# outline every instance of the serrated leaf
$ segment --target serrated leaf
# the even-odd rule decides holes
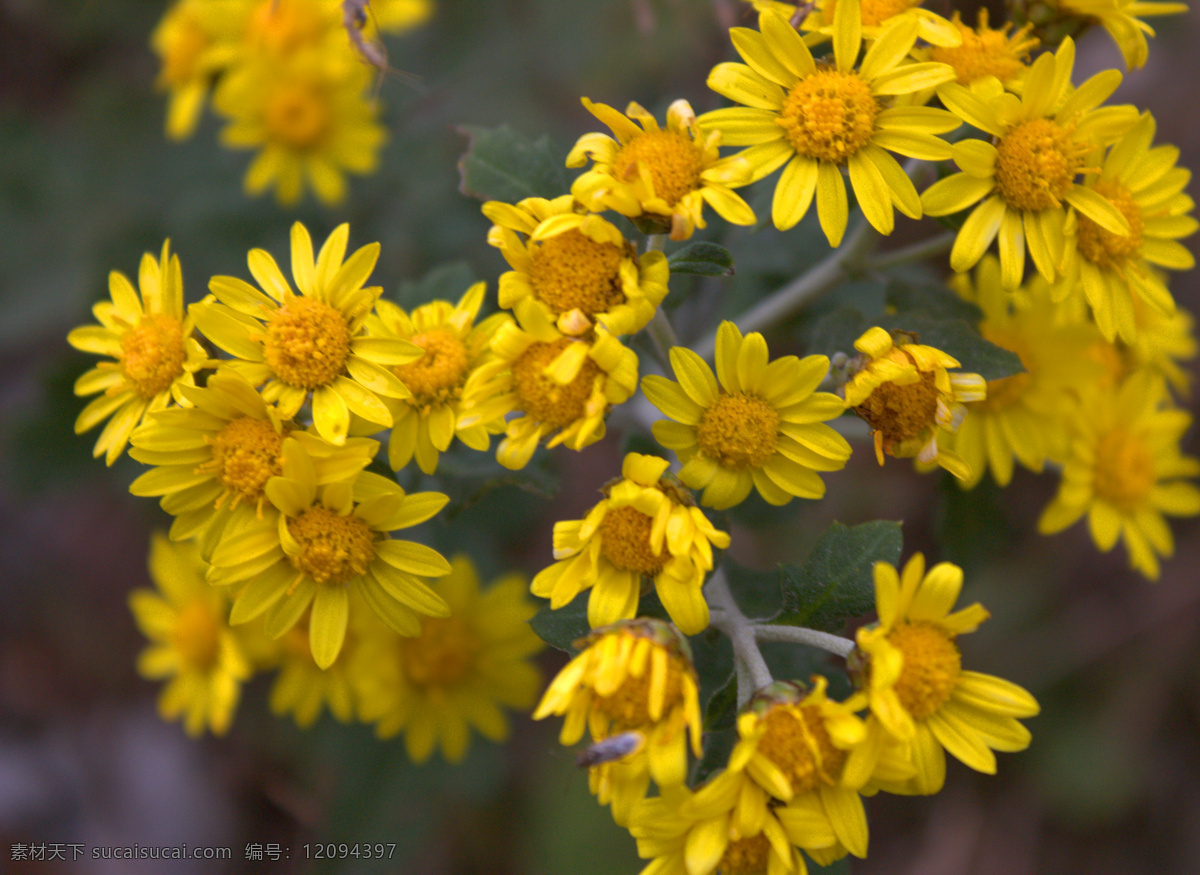
[[[444,300],[456,303],[467,290],[478,278],[467,262],[459,261],[437,266],[428,271],[418,280],[401,282],[395,299],[401,306],[410,311],[416,307],[434,300]]]
[[[864,616],[874,609],[873,565],[878,561],[886,561],[894,565],[899,562],[902,545],[900,522],[873,521],[851,527],[836,522],[821,536],[802,566],[782,566],[784,608],[773,621],[777,624],[802,626],[829,632],[841,631],[847,620]]]
[[[742,566],[727,555],[722,558],[722,565],[730,590],[742,612],[749,618],[765,618],[777,615],[782,608],[782,579],[778,568],[768,571],[761,571]]]
[[[468,149],[458,163],[460,174],[460,191],[465,195],[485,201],[496,200],[513,203],[528,197],[553,198],[569,192],[563,154],[552,146],[547,135],[533,141],[505,124],[495,128],[464,125],[457,129],[469,138]]]
[[[944,319],[926,316],[910,316],[896,314],[887,316],[881,323],[881,327],[909,332],[917,334],[920,343],[942,350],[957,359],[963,372],[980,374],[985,380],[990,381],[1020,373],[1025,370],[1018,355],[984,339],[972,326],[962,319]]]
[[[888,306],[898,315],[908,314],[950,319],[961,319],[975,326],[982,320],[983,314],[976,305],[961,298],[944,284],[914,283],[892,278],[887,287],[886,294]]]
[[[587,617],[587,607],[590,594],[590,590],[579,593],[570,603],[559,609],[552,610],[548,601],[543,604],[537,613],[529,622],[531,629],[546,643],[556,648],[573,654],[577,652],[573,645],[575,641],[587,635],[590,629]]]
[[[668,257],[668,264],[671,272],[704,276],[732,276],[735,272],[732,254],[725,247],[709,242],[698,241],[684,247]]]
[[[801,335],[808,353],[831,356],[835,353],[840,352],[850,355],[855,355],[854,343],[871,325],[861,311],[855,307],[843,306],[833,310],[815,320]]]
[[[516,472],[500,465],[490,453],[481,453],[469,450],[457,452],[440,454],[434,488],[450,496],[451,502],[443,518],[449,520],[477,504],[493,491],[507,487],[514,487],[546,499],[552,498],[559,489],[559,477],[545,465],[548,457],[544,456]]]

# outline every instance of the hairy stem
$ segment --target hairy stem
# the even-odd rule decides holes
[[[952,248],[956,235],[952,232],[947,232],[902,248],[880,253],[869,260],[866,267],[870,270],[883,270],[898,265],[921,261],[929,257],[942,254]]]
[[[846,658],[856,645],[854,640],[812,629],[792,626],[772,625],[755,625],[753,631],[758,640],[769,641],[778,641],[808,645],[829,651],[842,658]]]
[[[706,587],[710,602],[717,610],[713,612],[711,623],[730,638],[733,648],[738,681],[737,700],[739,709],[747,702],[755,691],[769,685],[773,679],[756,642],[754,626],[741,611],[733,597],[722,569],[718,568],[709,581]]]

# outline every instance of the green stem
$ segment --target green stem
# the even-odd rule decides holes
[[[717,610],[712,617],[712,625],[728,636],[732,642],[738,679],[737,700],[739,709],[747,702],[755,691],[769,685],[773,679],[757,645],[754,626],[740,610],[731,592],[722,569],[718,568],[706,585],[707,594],[712,605]]]
[[[941,254],[951,249],[956,238],[956,234],[951,231],[902,248],[883,252],[871,258],[867,263],[867,269],[872,271],[883,270],[899,265],[921,261],[932,256]]]
[[[864,220],[860,220],[840,247],[811,269],[778,290],[733,320],[745,334],[767,328],[786,318],[855,272],[850,265],[859,260],[877,244],[881,236]],[[716,331],[699,340],[692,348],[703,358],[710,359],[715,349]]]

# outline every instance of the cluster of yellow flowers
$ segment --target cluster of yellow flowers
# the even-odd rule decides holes
[[[245,176],[245,190],[251,195],[273,188],[280,203],[293,204],[308,187],[326,204],[339,203],[345,196],[344,172],[363,174],[374,171],[387,132],[377,121],[377,106],[371,97],[372,81],[383,72],[372,67],[384,60],[376,32],[401,33],[419,25],[432,14],[432,0],[374,0],[370,5],[334,0],[175,0],[153,33],[150,43],[163,64],[157,85],[169,93],[165,132],[173,140],[190,138],[211,95],[212,108],[227,122],[220,135],[223,144],[232,148],[258,150]]]
[[[388,429],[387,462],[433,474],[456,437],[471,451],[490,452],[508,469],[525,468],[541,444],[582,451],[605,436],[608,415],[638,392],[665,416],[648,430],[678,461],[631,451],[586,516],[554,525],[554,562],[532,578],[531,591],[558,611],[586,591],[588,633],[533,715],[564,715],[563,743],[593,739],[584,757],[593,791],[636,839],[650,875],[806,871],[802,851],[821,864],[868,850],[863,794],[938,792],[948,753],[979,772],[995,772],[994,752],[1025,749],[1037,702],[1016,684],[963,669],[956,639],[988,618],[978,603],[954,612],[964,574],[950,563],[874,564],[876,622],[849,638],[744,617],[715,555],[732,542],[702,508],[724,512],[756,493],[771,506],[825,495],[823,475],[845,467],[852,446],[830,423],[852,410],[871,430],[875,457],[913,458],[920,471],[942,467],[969,489],[988,471],[1003,487],[1018,463],[1035,471],[1058,465],[1063,485],[1038,525],[1051,534],[1085,516],[1102,551],[1123,537],[1133,567],[1154,578],[1173,541],[1163,515],[1200,515],[1199,462],[1178,449],[1190,421],[1171,396],[1189,388],[1179,362],[1196,354],[1190,316],[1175,307],[1164,271],[1194,266],[1180,239],[1198,230],[1174,147],[1154,146],[1155,120],[1131,106],[1103,106],[1123,77],[1107,69],[1075,87],[1072,38],[1029,61],[1048,35],[1042,24],[967,27],[900,0],[839,0],[796,5],[756,0],[759,27],[729,31],[742,63],[718,63],[707,82],[737,105],[697,116],[683,99],[670,104],[664,127],[640,105],[582,104],[613,133],[581,136],[565,163],[584,170],[563,195],[483,204],[489,237],[511,268],[499,278],[498,312],[481,320],[485,284],[406,312],[367,283],[381,250],[376,242],[347,255],[349,226],[339,226],[318,250],[301,224],[292,227],[290,279],[265,250],[249,252],[250,281],[220,275],[185,313],[178,257],[145,255],[135,285],[115,271],[95,324],[71,332],[74,347],[111,358],[78,379],[77,395],[99,394],[78,417],[77,432],[106,423],[94,450],[111,464],[125,450],[148,467],[130,491],[160,498],[174,525],[152,548],[151,570],[163,594],[135,592],[131,606],[152,644],[140,663],[147,677],[171,677],[160,706],[193,732],[228,727],[242,682],[255,670],[280,666],[271,706],[309,725],[326,705],[337,718],[376,721],[381,736],[404,731],[412,758],[463,756],[470,727],[495,740],[508,732],[501,706],[530,707],[537,694],[533,608],[516,576],[481,592],[471,563],[388,534],[433,518],[449,501],[439,493],[406,494],[394,480],[368,470]],[[757,221],[738,190],[779,171],[770,211],[777,230],[795,227],[814,205],[839,280],[843,258],[867,257],[861,242],[894,231],[896,210],[910,217],[964,215],[949,252],[953,289],[980,312],[978,344],[1019,358],[1025,371],[989,381],[903,327],[872,326],[838,354],[771,357],[763,334],[723,321],[702,354],[677,342],[664,308],[671,273],[664,240],[684,241],[706,226],[706,206],[732,225]],[[182,0],[160,30],[159,44],[182,44],[185,14],[202,23],[189,73],[172,80],[175,129],[186,133],[215,71],[218,109],[269,90],[246,86],[213,22],[254,38],[252,57],[300,44],[320,30],[331,2],[225,3]],[[686,638],[713,626],[732,640],[740,711],[733,750],[717,776],[689,787],[687,753],[702,754],[699,685]],[[820,646],[844,658],[855,691],[836,702],[825,678],[774,683],[756,639]],[[1104,23],[1135,67],[1146,55],[1139,16],[1179,11],[1169,4],[1059,2],[1059,13]],[[296,194],[301,164],[263,156],[250,174]],[[322,197],[340,174],[325,151],[302,164]],[[664,372],[643,377],[628,338],[645,330]],[[638,618],[651,589],[671,622]],[[931,161],[960,168],[918,192]],[[864,221],[842,244],[851,218],[846,178]],[[628,219],[648,240],[631,240],[607,211]],[[351,149],[360,160],[377,138],[358,134]],[[787,313],[788,287],[766,309]],[[284,114],[299,126],[314,103]]]
[[[526,623],[536,610],[519,576],[509,576],[482,593],[471,560],[461,556],[452,564],[432,548],[388,534],[430,520],[448,503],[446,494],[405,492],[394,480],[365,470],[381,448],[369,435],[392,427],[390,458],[401,468],[414,456],[431,471],[455,434],[458,399],[499,320],[473,324],[485,291],[480,282],[455,305],[437,300],[410,313],[378,300],[382,288],[365,285],[379,255],[378,243],[346,255],[349,226],[338,226],[315,255],[309,232],[298,223],[292,228],[292,284],[265,250],[250,251],[248,267],[258,286],[228,275],[212,278],[208,297],[184,310],[180,260],[164,245],[160,260],[145,254],[138,274],[140,291],[120,272],[110,274],[111,299],[94,307],[99,324],[73,330],[68,340],[79,349],[112,357],[78,379],[78,394],[103,393],[86,407],[75,425],[80,432],[108,419],[95,448],[110,464],[132,443],[131,457],[151,467],[130,485],[133,495],[157,497],[174,519],[168,538],[155,539],[150,570],[163,595],[136,591],[130,605],[153,646],[139,664],[147,677],[173,676],[159,704],[167,719],[183,714],[188,732],[226,731],[236,706],[241,683],[255,670],[280,667],[271,706],[309,726],[326,705],[336,717],[377,722],[381,737],[405,730],[409,753],[424,760],[437,742],[451,761],[466,753],[469,726],[495,740],[509,731],[500,705],[528,709],[536,695],[540,676],[527,660],[543,646]],[[464,442],[488,441],[487,429],[460,429]],[[229,353],[229,359],[209,358],[202,341]],[[296,419],[303,409],[311,412],[311,426]]]

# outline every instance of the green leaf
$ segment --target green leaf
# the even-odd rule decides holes
[[[897,329],[917,334],[920,343],[942,350],[957,359],[963,372],[980,374],[984,379],[990,381],[1020,373],[1025,370],[1019,356],[986,340],[964,320],[898,314],[889,316],[881,322],[881,326],[890,329]]]
[[[722,565],[730,590],[742,612],[749,618],[769,618],[777,615],[782,608],[782,597],[781,576],[778,568],[768,571],[755,570],[741,565],[725,555],[722,560]]]
[[[725,684],[716,690],[708,700],[705,709],[703,723],[704,731],[709,732],[723,730],[734,726],[736,722],[737,706],[737,680],[735,671],[729,678]]]
[[[858,308],[850,306],[841,306],[815,319],[800,331],[800,339],[808,353],[830,355],[841,352],[851,356],[855,355],[854,342],[872,325]]]
[[[543,604],[536,615],[529,621],[530,626],[537,635],[549,645],[572,654],[578,652],[573,643],[591,632],[587,617],[587,608],[590,590],[579,593],[570,603],[559,609],[552,611],[548,601]]]
[[[712,775],[727,766],[729,758],[738,737],[734,726],[723,729],[706,732],[704,738],[703,756],[693,765],[691,785],[699,787]]]
[[[436,266],[428,271],[418,280],[401,282],[396,297],[396,302],[409,311],[416,307],[434,300],[445,300],[456,303],[466,291],[478,278],[468,263],[461,261]]]
[[[442,518],[448,521],[478,504],[495,491],[508,487],[515,487],[543,499],[550,499],[558,492],[559,478],[547,465],[549,458],[545,453],[518,472],[501,466],[490,453],[481,453],[465,448],[452,447],[451,451],[440,455],[436,474],[430,487],[449,495],[451,502]]]
[[[849,619],[863,616],[874,609],[873,565],[878,561],[886,561],[894,565],[899,562],[902,545],[900,522],[873,521],[852,527],[835,522],[821,537],[802,566],[783,566],[783,611],[772,621],[777,624],[802,626],[829,632],[838,632]]]
[[[1001,505],[1001,488],[995,483],[989,471],[971,490],[965,490],[955,478],[946,474],[938,485],[942,500],[936,525],[943,551],[943,558],[965,568],[970,574],[970,569],[990,567],[1014,545],[1015,533]]]
[[[457,129],[469,138],[468,150],[459,161],[460,191],[465,195],[485,201],[496,200],[513,203],[528,197],[553,198],[567,193],[569,189],[563,156],[551,144],[547,135],[533,141],[504,124],[492,129],[467,124]]]
[[[891,310],[898,314],[922,315],[937,318],[966,320],[969,324],[977,325],[984,315],[976,305],[959,297],[954,291],[944,284],[919,283],[893,278],[887,286],[886,299]]]
[[[678,273],[705,276],[732,276],[735,272],[732,254],[725,247],[709,242],[695,242],[668,256],[668,263],[671,273]]]

